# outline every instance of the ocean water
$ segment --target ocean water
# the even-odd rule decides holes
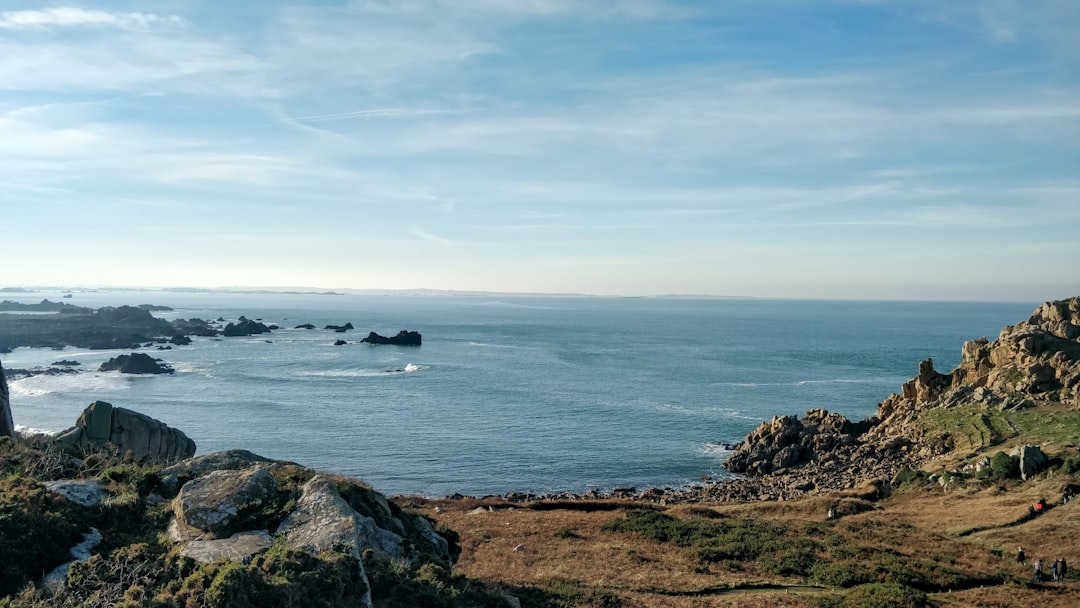
[[[429,495],[573,491],[619,487],[679,487],[699,482],[702,476],[724,477],[722,443],[735,443],[763,420],[822,407],[857,420],[873,414],[878,403],[916,373],[918,362],[931,356],[940,372],[959,364],[962,342],[982,336],[994,338],[1003,326],[1025,320],[1039,303],[963,303],[812,301],[757,299],[624,298],[493,295],[332,295],[151,292],[77,292],[71,303],[89,306],[153,303],[176,308],[156,316],[232,320],[241,315],[280,325],[282,330],[247,338],[195,338],[193,345],[151,352],[176,368],[175,375],[145,377],[95,371],[102,362],[125,351],[19,349],[0,357],[6,369],[45,366],[59,359],[80,360],[82,372],[72,375],[31,377],[11,382],[13,416],[18,427],[56,432],[72,426],[82,409],[96,399],[145,413],[185,432],[198,443],[198,454],[234,448],[364,479],[383,492]],[[355,342],[371,331],[391,336],[403,328],[423,333],[423,347],[332,345],[337,338]],[[348,334],[291,328],[303,322],[321,326],[348,322],[357,328]],[[4,294],[6,299],[29,302],[60,298],[60,293]]]

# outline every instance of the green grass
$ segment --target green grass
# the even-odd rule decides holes
[[[966,404],[955,408],[935,408],[926,410],[919,414],[918,421],[931,441],[947,439],[956,450],[970,452],[998,444],[1017,435],[1010,423],[1010,413],[994,410],[989,410],[981,404]]]

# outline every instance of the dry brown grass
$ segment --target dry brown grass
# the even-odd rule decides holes
[[[726,567],[723,562],[702,564],[694,552],[671,543],[653,543],[634,534],[606,530],[603,526],[637,504],[628,501],[565,506],[575,507],[537,510],[496,500],[417,500],[413,506],[460,534],[463,551],[456,570],[495,585],[549,588],[560,585],[616,593],[627,606],[666,608],[715,607],[809,607],[826,591],[809,587],[803,579],[785,579],[763,573],[754,563]],[[904,559],[923,559],[989,580],[986,587],[931,594],[931,600],[942,606],[1080,606],[1080,580],[1054,585],[1031,586],[1031,567],[1015,564],[1016,545],[1023,545],[1030,559],[1041,556],[1048,571],[1051,560],[1062,555],[1080,569],[1080,556],[1073,539],[1080,538],[1080,501],[1054,507],[1036,519],[1020,522],[1030,504],[1042,497],[1055,502],[1066,479],[1048,479],[944,493],[935,487],[899,494],[873,504],[846,494],[781,502],[678,505],[663,510],[681,519],[757,518],[797,527],[819,522],[829,534],[869,550],[889,550]],[[845,501],[863,511],[830,523],[824,520],[827,509]]]

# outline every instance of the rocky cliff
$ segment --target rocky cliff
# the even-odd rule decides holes
[[[9,388],[6,379],[2,364],[0,362],[0,437],[8,436],[9,437],[14,435],[14,426],[10,406]]]
[[[981,338],[963,343],[961,364],[947,375],[936,371],[930,358],[919,364],[918,374],[878,405],[877,415],[857,423],[825,410],[811,410],[802,419],[784,415],[763,423],[742,441],[724,464],[729,470],[754,478],[755,492],[770,497],[848,488],[868,479],[889,480],[902,466],[914,467],[962,447],[982,447],[1003,441],[1009,430],[994,429],[983,412],[1015,411],[1038,407],[1080,409],[1080,296],[1042,304],[1027,321],[1003,328],[996,340]],[[933,420],[961,420],[975,416],[988,430],[973,442],[958,431],[934,427]]]

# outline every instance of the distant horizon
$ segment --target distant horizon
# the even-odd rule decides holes
[[[715,294],[673,293],[638,294],[634,295],[572,292],[527,292],[457,289],[403,288],[396,289],[298,286],[224,286],[204,287],[182,286],[60,285],[0,286],[0,300],[5,299],[5,295],[52,293],[104,293],[113,292],[212,293],[339,296],[348,295],[423,295],[477,296],[614,298],[632,299],[637,298],[771,300],[899,302],[1039,303],[1066,299],[1080,294],[1080,288],[1076,293],[1048,298],[977,299],[972,300],[941,298],[907,298],[895,299],[864,297],[840,298],[829,297],[737,295]]]
[[[147,3],[94,0],[54,4],[8,0],[0,15],[0,171],[0,257],[8,261],[1,280],[15,285],[312,285],[360,289],[589,294],[635,297],[662,294],[844,300],[1029,301],[1080,291],[1080,3],[1056,0],[949,2],[927,0],[700,2],[685,0],[530,0],[343,0]]]

